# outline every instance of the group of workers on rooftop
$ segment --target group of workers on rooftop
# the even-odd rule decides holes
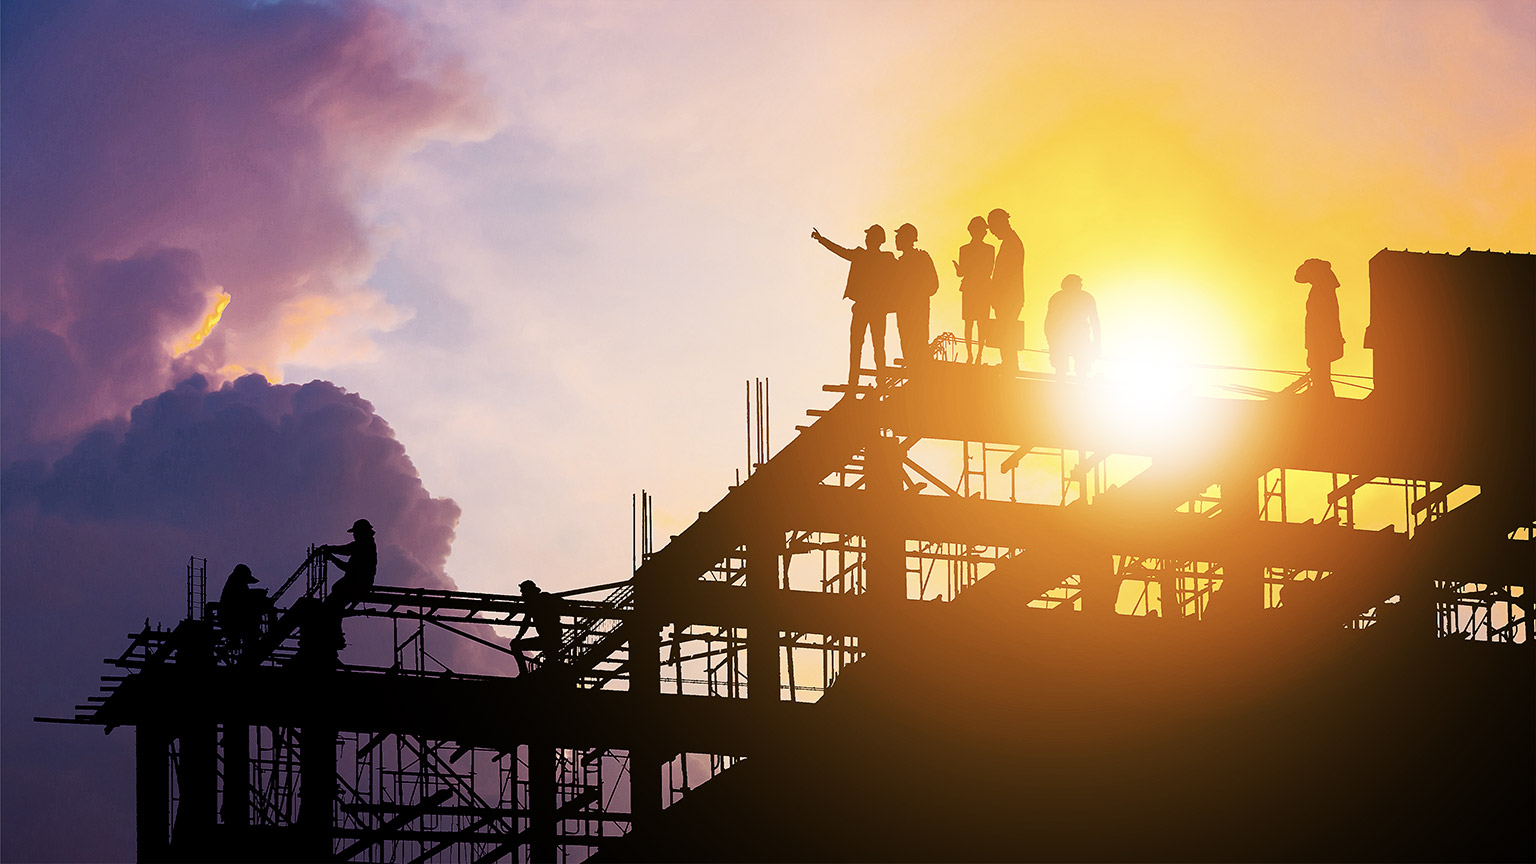
[[[865,246],[850,249],[836,244],[813,229],[810,236],[832,252],[851,262],[844,297],[853,301],[850,346],[849,384],[858,383],[866,332],[872,341],[876,374],[886,372],[885,333],[888,315],[895,313],[904,366],[914,367],[929,357],[929,304],[940,283],[930,254],[916,247],[917,229],[908,222],[897,229],[895,239],[900,258],[882,249],[887,237],[878,223],[865,230]],[[973,240],[961,247],[953,266],[960,281],[967,363],[978,364],[989,342],[1001,352],[1003,369],[1018,371],[1018,351],[1024,348],[1019,317],[1024,301],[1023,271],[1025,256],[1022,240],[1010,224],[1010,214],[998,207],[986,217],[976,216],[967,226]],[[1095,302],[1077,275],[1068,275],[1049,305],[1045,326],[1053,369],[1084,375],[1099,353],[1100,331]],[[995,248],[986,240],[988,232],[1000,242]]]
[[[910,369],[929,359],[930,301],[940,288],[938,274],[929,253],[916,247],[918,230],[909,222],[896,229],[895,245],[900,257],[882,249],[887,233],[878,223],[865,230],[863,247],[846,248],[830,240],[813,227],[810,238],[850,263],[844,297],[853,301],[849,353],[849,384],[859,383],[866,333],[872,343],[876,376],[886,374],[885,332],[889,314],[895,313],[903,365]],[[1022,326],[1024,246],[1006,211],[997,207],[985,217],[976,216],[967,224],[972,241],[961,247],[953,264],[959,284],[967,364],[979,364],[986,346],[998,348],[1005,371],[1018,372],[1018,352],[1023,349]],[[1067,274],[1048,304],[1044,327],[1050,363],[1057,374],[1086,376],[1101,352],[1102,336],[1096,304],[1077,274]],[[1305,327],[1310,390],[1315,395],[1332,396],[1331,363],[1342,356],[1343,341],[1336,293],[1339,283],[1326,260],[1308,259],[1295,273],[1295,282],[1310,284]],[[999,241],[996,248],[986,241],[989,233]]]

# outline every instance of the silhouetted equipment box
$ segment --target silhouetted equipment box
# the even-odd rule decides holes
[[[1383,250],[1370,259],[1370,322],[1365,345],[1374,352],[1375,400],[1391,406],[1405,424],[1404,434],[1422,436],[1456,446],[1520,447],[1530,451],[1533,426],[1533,376],[1536,372],[1536,255],[1469,251],[1454,255]]]

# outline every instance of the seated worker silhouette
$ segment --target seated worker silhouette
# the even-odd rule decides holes
[[[1070,274],[1063,279],[1060,290],[1050,298],[1044,324],[1051,365],[1060,376],[1070,372],[1083,378],[1100,353],[1101,335],[1095,301],[1091,295],[1082,289],[1082,279],[1075,274]]]
[[[1024,347],[1020,337],[1019,316],[1024,300],[1023,270],[1025,259],[1025,252],[1021,239],[1010,223],[1010,215],[1002,208],[990,210],[987,221],[990,231],[1000,242],[993,269],[991,282],[992,304],[996,314],[995,334],[993,338],[999,348],[1002,358],[1002,369],[1018,372],[1018,351]]]
[[[1306,301],[1305,330],[1305,344],[1311,391],[1322,398],[1335,396],[1331,377],[1331,362],[1342,358],[1344,341],[1341,330],[1339,309],[1336,291],[1340,284],[1327,261],[1314,258],[1305,261],[1296,271],[1293,281],[1312,285]]]
[[[844,297],[853,301],[850,341],[849,384],[858,384],[864,334],[868,332],[873,343],[874,361],[877,374],[885,372],[885,338],[886,316],[893,310],[891,293],[896,257],[880,248],[886,240],[885,230],[877,224],[865,230],[865,246],[852,249],[845,248],[825,238],[814,227],[810,236],[830,251],[850,262]]]
[[[930,298],[938,291],[939,283],[934,263],[928,252],[914,247],[919,233],[911,223],[904,223],[895,232],[896,248],[902,253],[896,264],[895,296],[897,324],[904,365],[910,368],[929,360]]]
[[[959,249],[958,260],[952,260],[957,276],[961,278],[963,333],[966,342],[967,364],[979,363],[985,346],[985,332],[980,322],[988,318],[992,301],[991,286],[995,249],[985,241],[989,225],[984,217],[976,216],[967,224],[972,241]],[[973,342],[976,346],[974,357],[972,351]]]
[[[228,577],[220,593],[218,619],[232,654],[239,656],[260,641],[262,620],[272,611],[271,602],[264,589],[256,589],[251,587],[257,580],[248,566],[242,563],[237,565]]]
[[[340,546],[324,545],[317,550],[346,574],[333,585],[326,605],[339,609],[347,608],[364,598],[374,585],[377,566],[377,554],[374,531],[367,519],[358,519],[348,531],[355,536],[352,542]],[[348,556],[344,562],[338,555]]]
[[[563,664],[563,627],[561,619],[565,603],[561,598],[542,590],[531,580],[526,580],[519,584],[520,592],[526,604],[527,609],[524,620],[518,633],[510,642],[521,675],[526,675],[534,668],[523,651],[540,651],[543,655],[542,666],[547,667],[553,664]],[[537,636],[524,638],[531,625],[537,632]]]

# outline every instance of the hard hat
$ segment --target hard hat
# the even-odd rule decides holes
[[[917,229],[910,223],[905,223],[896,229],[896,236],[900,237],[909,233],[915,240],[917,236]]]
[[[371,537],[375,533],[369,521],[365,519],[358,519],[348,531],[348,533],[357,534],[361,532]]]
[[[987,216],[989,222],[998,218],[1006,219],[1010,218],[1010,214],[1001,208],[994,208]]]
[[[238,583],[242,582],[249,584],[256,583],[258,580],[253,576],[252,572],[248,566],[242,563],[235,566],[229,578]]]

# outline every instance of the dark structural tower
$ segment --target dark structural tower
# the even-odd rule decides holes
[[[339,620],[351,647],[339,653],[338,620],[313,613],[328,584],[322,559],[304,563],[305,599],[277,609],[254,646],[232,653],[213,610],[195,608],[173,630],[145,627],[72,721],[137,730],[140,859],[430,861],[739,860],[1529,860],[1536,856],[1536,649],[1532,629],[1536,500],[1531,377],[1536,330],[1536,258],[1509,254],[1430,255],[1384,251],[1371,261],[1374,391],[1363,398],[1312,399],[1243,389],[1247,398],[1181,398],[1172,417],[1127,410],[1104,384],[968,366],[941,336],[932,363],[826,388],[837,400],[668,544],[641,555],[630,579],[563,594],[560,658],[518,678],[511,662],[448,670],[465,646],[499,655],[529,612],[522,597],[376,585]],[[389,631],[379,664],[355,659],[366,626]]]

